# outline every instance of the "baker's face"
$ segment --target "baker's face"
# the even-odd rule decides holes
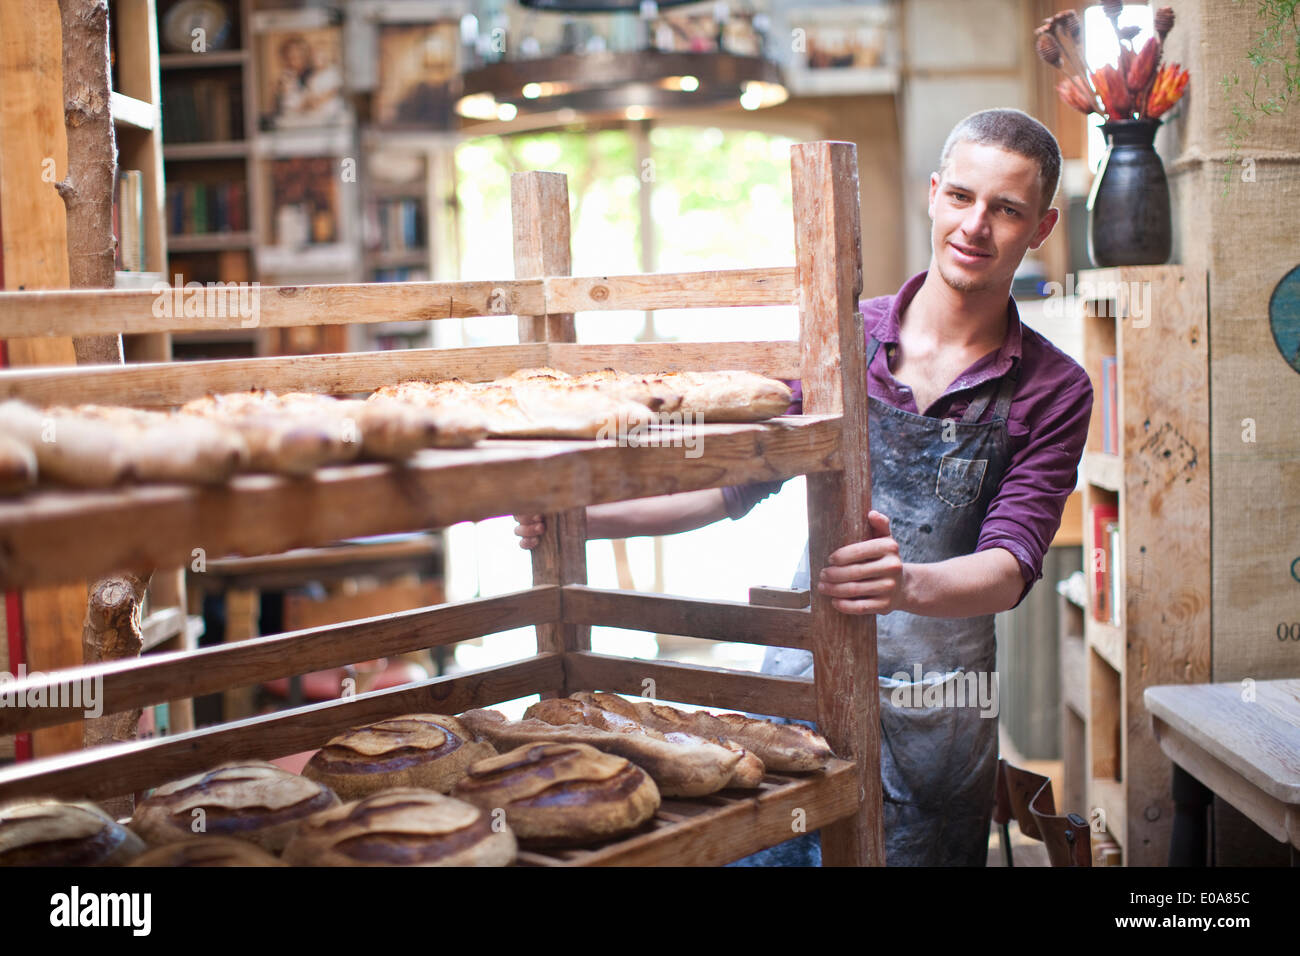
[[[939,274],[950,287],[961,292],[976,292],[1008,286],[1027,249],[1037,249],[1048,236],[1058,217],[1055,208],[1040,214],[1043,196],[1037,164],[1032,159],[995,147],[959,141],[952,150],[945,171],[931,175],[928,212],[932,220],[932,247]]]

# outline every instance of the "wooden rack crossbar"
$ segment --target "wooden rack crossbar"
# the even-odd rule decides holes
[[[570,312],[793,305],[794,269],[785,267],[601,277],[546,277],[492,281],[422,282],[261,287],[254,283],[211,283],[204,287],[177,287],[161,283],[151,290],[64,290],[9,293],[0,317],[0,338],[102,334],[109,327],[126,334],[352,324],[518,315],[544,315]]]
[[[322,743],[350,728],[405,713],[457,713],[535,694],[560,691],[563,680],[563,663],[558,655],[543,652],[520,661],[412,683],[388,690],[377,691],[162,738],[105,746],[0,769],[0,800],[25,796],[75,797],[80,794],[96,799],[138,791],[232,760],[275,758],[318,748]]]
[[[601,623],[613,627],[644,630],[663,624],[691,637],[781,646],[806,646],[809,612],[586,588],[541,586],[504,595],[435,606],[183,652],[166,653],[32,675],[7,683],[0,690],[12,700],[38,699],[48,703],[38,708],[0,707],[0,735],[79,720],[86,706],[70,697],[72,685],[97,686],[96,700],[105,713],[116,713],[183,697],[188,698],[356,662],[359,654],[370,660],[445,645],[502,631],[549,622]],[[675,681],[687,694],[673,699],[694,700],[695,674],[734,674],[724,670],[691,666]],[[799,707],[771,712],[789,716],[803,716],[812,700],[794,695]],[[741,673],[743,687],[750,679],[774,680]],[[733,693],[730,706],[749,706]],[[718,691],[727,697],[724,680]]]
[[[719,863],[789,838],[792,809],[805,809],[807,828],[821,830],[825,864],[883,862],[875,618],[840,614],[816,591],[806,611],[607,591],[586,586],[586,505],[807,474],[812,576],[820,571],[820,555],[869,536],[870,482],[866,397],[858,383],[865,378],[856,154],[850,143],[809,143],[791,150],[796,262],[794,268],[611,277],[571,277],[567,184],[559,173],[525,173],[511,178],[515,279],[505,282],[415,283],[258,289],[257,324],[267,327],[515,314],[519,346],[0,373],[0,394],[46,403],[76,400],[165,407],[205,393],[254,387],[352,394],[411,377],[487,380],[533,364],[580,372],[609,365],[633,371],[740,368],[803,381],[805,415],[741,425],[659,426],[659,441],[486,441],[471,449],[427,449],[401,465],[361,464],[324,468],[306,479],[244,474],[219,487],[143,486],[97,491],[42,490],[0,504],[0,586],[26,587],[132,568],[190,566],[192,556],[264,555],[379,533],[426,529],[511,513],[544,513],[551,529],[533,554],[533,587],[513,594],[228,644],[221,647],[56,672],[8,689],[49,690],[81,677],[100,680],[107,713],[533,625],[538,652],[523,660],[153,740],[105,746],[0,770],[0,798],[38,794],[99,799],[146,789],[228,760],[279,757],[314,749],[347,728],[408,712],[452,713],[529,696],[602,689],[686,703],[815,720],[841,760],[807,777],[769,775],[757,790],[667,802],[645,831],[598,848],[521,855],[524,865]],[[0,293],[0,337],[158,332],[241,327],[243,316],[185,315],[183,295],[161,291]],[[576,343],[575,311],[795,305],[800,313],[800,342],[597,345]],[[592,625],[812,649],[816,681],[592,653]],[[75,716],[74,707],[0,707],[0,731],[47,727]],[[698,456],[683,453],[688,439],[703,442]]]
[[[777,342],[651,343],[628,345],[574,345],[539,343],[468,348],[422,349],[280,357],[103,366],[22,368],[0,371],[0,399],[20,398],[37,405],[64,404],[75,394],[76,402],[154,407],[177,405],[206,394],[264,388],[273,381],[277,391],[313,391],[335,395],[362,393],[406,379],[485,381],[503,377],[521,368],[549,366],[563,371],[578,372],[613,366],[627,371],[650,372],[718,368],[744,369],[777,378],[799,378],[798,343]]]
[[[121,567],[190,565],[197,552],[207,557],[266,554],[375,534],[441,527],[513,513],[544,513],[588,504],[782,478],[838,467],[839,421],[833,416],[791,416],[773,424],[692,425],[689,437],[708,453],[692,459],[683,453],[685,438],[665,428],[661,446],[619,447],[617,441],[488,441],[473,449],[428,449],[401,465],[361,464],[324,468],[305,478],[259,475],[240,476],[218,487],[159,485],[101,491],[38,491],[18,500],[0,502],[0,586],[28,586],[104,574]]]

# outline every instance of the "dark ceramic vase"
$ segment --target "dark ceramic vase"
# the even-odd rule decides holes
[[[1164,264],[1170,257],[1172,241],[1169,189],[1164,169],[1153,143],[1160,119],[1114,121],[1102,125],[1108,146],[1089,196],[1088,251],[1093,264],[1098,267]]]

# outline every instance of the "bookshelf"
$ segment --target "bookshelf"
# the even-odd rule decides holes
[[[168,240],[168,281],[178,274],[183,282],[238,282],[258,280],[255,257],[258,206],[253,144],[256,131],[255,82],[250,31],[252,0],[222,0],[228,16],[223,35],[182,49],[183,36],[168,40],[166,26],[176,0],[158,0],[157,27],[164,38],[163,49],[157,56],[162,91],[163,127],[162,153],[168,185],[164,215]],[[259,330],[251,329],[218,339],[193,332],[174,335],[173,348],[178,359],[251,357],[264,351]]]
[[[120,261],[115,272],[114,288],[123,289],[149,288],[163,279],[167,265],[167,237],[162,216],[165,178],[162,156],[159,71],[154,0],[116,0],[109,6],[113,89],[109,98],[118,152],[119,175],[114,198]],[[164,333],[123,337],[125,361],[164,361],[171,358],[171,336]]]
[[[1153,735],[1151,719],[1143,704],[1144,688],[1155,684],[1204,682],[1210,679],[1209,369],[1205,275],[1176,266],[1146,266],[1081,272],[1077,292],[1084,330],[1084,364],[1094,385],[1093,415],[1084,457],[1084,564],[1090,600],[1082,615],[1082,647],[1070,659],[1077,672],[1066,679],[1084,687],[1075,699],[1083,712],[1083,782],[1067,779],[1067,791],[1084,793],[1096,844],[1117,843],[1125,865],[1166,865],[1174,814],[1170,766]],[[1115,356],[1115,453],[1103,452],[1106,406],[1102,368],[1107,356]],[[1100,539],[1094,515],[1109,506],[1118,516],[1116,547]],[[1094,586],[1098,570],[1106,578],[1100,591]],[[1108,595],[1114,595],[1115,614],[1110,619]]]

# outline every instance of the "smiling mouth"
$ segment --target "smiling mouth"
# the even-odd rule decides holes
[[[981,250],[963,246],[959,244],[950,242],[950,245],[959,252],[967,256],[972,257],[989,258],[993,254],[989,251]]]

